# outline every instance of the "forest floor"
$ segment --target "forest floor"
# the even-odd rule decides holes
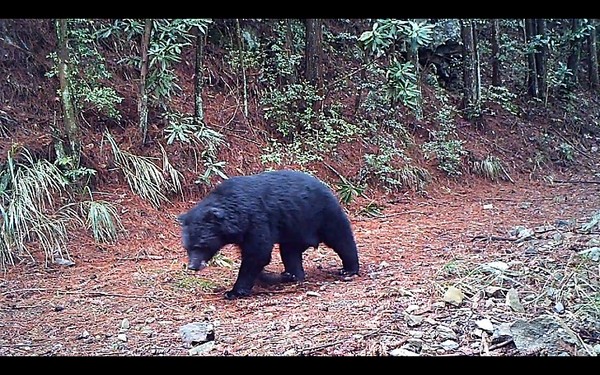
[[[125,208],[122,213],[128,236],[114,245],[98,245],[84,238],[69,250],[75,265],[40,267],[39,263],[23,261],[0,275],[0,356],[109,356],[186,356],[193,354],[216,356],[301,356],[450,355],[493,356],[545,354],[597,355],[600,308],[598,260],[583,259],[580,252],[600,242],[597,225],[583,232],[599,209],[600,184],[580,182],[598,179],[598,175],[564,176],[568,183],[521,180],[497,183],[480,180],[444,184],[426,196],[410,197],[388,204],[380,217],[364,217],[350,213],[359,249],[362,273],[351,281],[342,281],[335,275],[341,264],[333,252],[325,247],[306,250],[304,261],[307,278],[305,283],[255,287],[250,297],[229,301],[222,296],[234,283],[239,262],[237,249],[224,247],[220,263],[193,274],[183,270],[187,259],[174,216],[190,208],[193,202],[181,202],[157,211],[126,189],[113,191],[113,200]],[[504,323],[525,322],[546,314],[564,322],[580,341],[555,353],[541,345],[527,350],[497,331]],[[194,322],[213,328],[204,344],[185,342],[179,328]],[[276,252],[268,269],[279,272],[281,265]]]

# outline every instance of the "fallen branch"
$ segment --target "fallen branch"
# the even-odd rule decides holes
[[[576,183],[583,184],[600,184],[600,181],[582,180],[553,180],[553,182],[558,183],[563,183],[578,184]]]
[[[506,346],[514,341],[512,340],[514,339],[509,339],[509,340],[496,344],[489,346],[489,351],[493,350]]]
[[[497,236],[496,236],[477,235],[470,240],[473,241],[480,239],[480,240],[495,241],[516,241],[520,239],[518,238],[505,237]]]

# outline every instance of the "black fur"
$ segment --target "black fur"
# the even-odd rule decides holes
[[[237,244],[241,251],[241,264],[237,279],[231,291],[225,294],[226,298],[231,299],[250,294],[256,280],[260,277],[264,267],[270,263],[274,244],[278,243],[284,268],[280,280],[284,282],[303,281],[305,277],[302,261],[302,254],[308,247],[317,247],[321,242],[333,249],[342,261],[342,275],[358,275],[359,267],[357,249],[349,220],[332,191],[318,179],[302,172],[287,170],[260,173],[256,175],[232,177],[224,181],[188,212],[178,217],[182,230],[182,241],[189,258],[188,269],[199,270],[226,244]]]

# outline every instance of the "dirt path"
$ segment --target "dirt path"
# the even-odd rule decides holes
[[[474,320],[482,316],[473,306],[457,307],[442,302],[444,280],[443,269],[459,259],[477,263],[526,259],[526,247],[509,240],[484,240],[488,236],[507,237],[514,226],[536,227],[555,223],[559,220],[586,220],[600,209],[600,184],[555,184],[520,182],[516,184],[484,184],[467,187],[451,186],[444,192],[387,206],[381,218],[352,217],[362,263],[362,275],[349,282],[338,280],[335,273],[340,265],[333,252],[326,248],[308,250],[305,255],[306,283],[267,288],[256,287],[253,297],[231,301],[224,300],[221,294],[231,286],[237,273],[237,252],[229,247],[221,253],[233,262],[233,268],[211,266],[193,278],[181,269],[185,261],[174,216],[192,204],[183,203],[166,211],[155,212],[127,192],[121,193],[122,205],[130,210],[124,214],[129,239],[113,246],[98,246],[88,241],[70,249],[76,265],[72,267],[55,266],[45,269],[24,262],[0,275],[0,355],[160,355],[187,356],[189,348],[181,340],[179,328],[188,323],[202,321],[214,324],[215,341],[208,355],[385,355],[411,340],[421,341],[423,355],[482,354],[481,338],[473,336]],[[451,328],[457,347],[443,347],[440,326]],[[487,355],[514,354],[514,350],[507,346],[485,351]],[[426,323],[411,322],[407,313],[416,310]],[[276,256],[268,269],[279,270],[279,261]]]

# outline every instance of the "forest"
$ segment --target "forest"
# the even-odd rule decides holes
[[[471,355],[475,356],[554,355],[597,356],[600,352],[600,204],[600,105],[596,19],[0,19],[0,349],[1,356],[54,355],[182,355],[403,356]],[[304,253],[306,282],[272,286],[256,285],[254,295],[234,301],[223,300],[223,292],[234,282],[241,261],[235,247],[225,246],[202,272],[188,273],[177,217],[230,177],[281,169],[297,169],[318,177],[335,193],[353,225],[363,272],[350,282],[336,276],[339,258],[323,244]],[[210,334],[191,340],[185,324],[197,324]],[[276,269],[282,264],[275,250],[269,268]]]

